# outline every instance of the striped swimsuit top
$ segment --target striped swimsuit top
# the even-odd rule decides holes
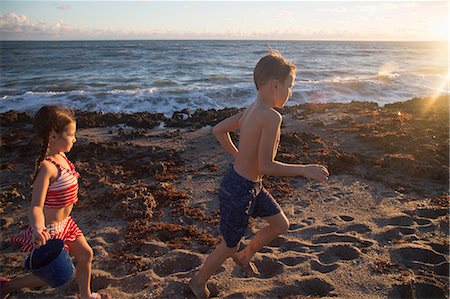
[[[49,157],[45,159],[54,164],[58,169],[58,176],[55,181],[50,183],[48,189],[45,201],[44,203],[44,207],[49,208],[63,208],[70,205],[75,204],[78,200],[78,178],[80,177],[79,173],[75,170],[75,166],[64,156],[62,155],[67,162],[70,168],[71,169],[64,168],[58,163]]]

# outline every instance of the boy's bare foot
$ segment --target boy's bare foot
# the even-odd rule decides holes
[[[250,261],[247,261],[243,256],[238,253],[236,253],[233,257],[233,261],[240,267],[243,273],[246,277],[257,276],[261,275],[258,269],[254,263]]]
[[[204,298],[208,298],[210,296],[210,292],[207,287],[207,286],[196,281],[195,276],[190,280],[189,285],[189,286],[191,290],[198,299]]]

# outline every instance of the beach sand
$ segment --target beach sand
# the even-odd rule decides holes
[[[328,166],[331,174],[328,183],[322,184],[302,178],[285,178],[271,177],[264,180],[266,187],[279,202],[290,222],[289,232],[276,239],[255,256],[255,262],[261,273],[259,277],[245,278],[229,258],[208,283],[213,296],[238,298],[448,298],[449,282],[448,141],[449,97],[440,97],[436,99],[415,99],[382,107],[372,103],[330,104],[308,104],[282,109],[284,119],[278,161],[301,163],[321,163]],[[211,134],[211,126],[227,116],[236,113],[236,109],[178,112],[171,118],[148,113],[122,114],[105,114],[77,111],[78,124],[77,143],[68,155],[81,174],[79,200],[72,213],[94,251],[92,291],[103,290],[115,298],[193,298],[186,284],[220,240],[217,192],[219,182],[232,161]],[[32,134],[31,116],[25,113],[9,112],[1,115],[1,248],[1,277],[16,277],[24,274],[23,262],[27,254],[18,253],[18,246],[8,241],[8,237],[28,227],[27,211],[31,195],[30,183],[37,146]],[[11,294],[10,298],[76,298],[77,284],[73,282],[63,289],[27,289]],[[264,223],[260,219],[255,219],[250,222],[244,245]],[[237,142],[239,134],[232,135]]]

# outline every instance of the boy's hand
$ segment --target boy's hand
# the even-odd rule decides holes
[[[316,164],[312,164],[308,165],[305,165],[304,172],[304,177],[313,179],[321,182],[325,182],[328,178],[329,174],[328,169],[324,166]]]
[[[38,229],[37,231],[33,231],[32,239],[34,244],[36,248],[39,248],[41,246],[45,245],[48,240],[52,238],[51,237],[47,230],[48,229],[44,227],[43,229]]]

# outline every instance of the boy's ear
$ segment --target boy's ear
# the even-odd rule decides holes
[[[271,85],[272,89],[275,90],[278,88],[279,81],[277,80],[272,80]]]

